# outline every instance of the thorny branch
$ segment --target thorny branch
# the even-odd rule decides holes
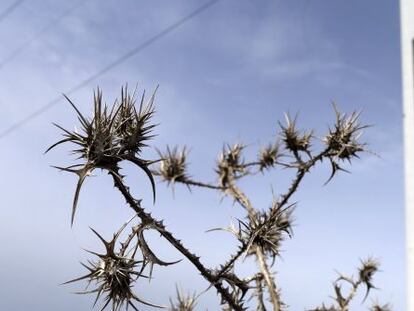
[[[296,127],[296,118],[292,121],[290,117],[286,115],[286,126],[280,124],[282,131],[281,136],[286,151],[291,152],[294,162],[283,162],[280,142],[270,144],[262,150],[257,161],[246,162],[240,157],[244,146],[240,144],[225,147],[220,157],[216,171],[219,176],[218,185],[211,185],[205,188],[220,190],[230,196],[246,210],[249,224],[241,223],[247,228],[253,224],[254,230],[265,235],[263,231],[270,223],[275,222],[278,216],[290,208],[289,202],[292,196],[297,190],[302,180],[312,167],[327,158],[331,164],[332,170],[328,183],[339,170],[346,171],[338,165],[338,161],[348,160],[350,162],[352,157],[357,157],[358,152],[364,151],[363,145],[359,144],[356,140],[361,129],[366,128],[358,123],[359,113],[353,113],[348,117],[339,113],[335,105],[336,123],[324,140],[327,146],[318,154],[314,156],[310,150],[311,141],[313,137],[313,130],[302,134]],[[273,203],[267,214],[261,215],[266,221],[257,222],[258,216],[248,197],[237,187],[236,182],[240,178],[275,167],[277,165],[286,168],[296,168],[296,175],[285,194],[281,195],[279,200]],[[238,237],[241,244],[238,249],[225,264],[221,265],[217,275],[221,276],[234,266],[235,262],[241,258],[244,253],[253,252],[257,258],[263,278],[269,291],[269,294],[274,310],[279,310],[283,307],[280,299],[280,295],[266,262],[266,258],[261,247],[255,246],[252,252],[252,241],[246,243],[241,236],[242,229],[228,228],[224,230],[234,233]],[[172,153],[167,146],[167,153],[158,152],[165,160],[156,174],[162,177],[168,184],[181,183],[189,187],[195,184],[203,185],[203,182],[195,182],[188,177],[186,161],[187,153],[180,153],[175,146]],[[279,228],[290,235],[290,224],[286,223]],[[257,168],[257,172],[251,172],[249,168]],[[301,153],[305,154],[308,159],[304,160]],[[180,171],[179,176],[172,173]],[[279,245],[279,240],[274,243]]]
[[[213,273],[202,264],[199,257],[192,253],[177,239],[168,231],[166,229],[163,223],[154,219],[150,214],[146,213],[137,200],[134,199],[130,193],[128,188],[124,185],[117,175],[111,172],[109,173],[113,178],[115,186],[122,194],[129,205],[137,214],[141,219],[143,223],[153,225],[155,229],[194,265],[205,279],[215,287],[222,296],[223,300],[227,302],[234,310],[243,310],[243,307],[235,301],[227,289],[223,287],[222,282],[217,280]]]
[[[280,311],[281,309],[282,303],[280,299],[279,293],[274,280],[270,272],[267,264],[266,259],[261,248],[256,246],[254,250],[257,260],[259,264],[260,270],[264,278],[268,288],[270,297],[273,307],[274,311]],[[234,198],[240,205],[246,209],[248,213],[248,217],[250,222],[254,222],[257,216],[255,210],[247,196],[238,188],[235,184],[231,183],[228,190]]]
[[[371,258],[361,261],[361,266],[358,270],[358,274],[357,278],[352,277],[341,274],[339,276],[333,283],[335,294],[333,298],[334,304],[328,307],[324,304],[314,309],[308,311],[350,311],[350,304],[354,298],[362,284],[366,286],[366,291],[364,299],[364,302],[368,296],[370,289],[374,287],[372,282],[373,276],[378,270],[379,263],[375,260]],[[381,306],[375,303],[374,303],[370,310],[382,311],[386,311],[390,310],[389,305]],[[350,289],[346,295],[343,291],[342,284],[340,284],[344,282],[350,285]]]
[[[334,104],[336,120],[334,126],[323,139],[325,146],[317,155],[312,155],[313,131],[302,132],[296,128],[297,116],[293,120],[286,114],[286,125],[279,123],[281,130],[279,139],[261,149],[256,160],[245,162],[242,156],[245,146],[241,144],[225,145],[216,166],[217,183],[197,181],[188,174],[187,160],[188,152],[185,147],[181,149],[167,147],[165,153],[158,150],[159,160],[153,161],[142,159],[141,152],[151,138],[154,125],[150,121],[154,113],[154,93],[145,104],[143,94],[138,110],[135,105],[136,89],[131,95],[126,87],[121,89],[121,98],[110,107],[103,103],[101,90],[97,90],[94,97],[94,114],[92,118],[84,117],[71,100],[66,97],[76,112],[81,126],[81,132],[67,130],[56,124],[63,132],[64,138],[51,146],[48,151],[63,143],[70,142],[79,147],[72,152],[85,162],[57,169],[76,174],[79,178],[74,196],[71,222],[73,223],[81,189],[86,178],[96,169],[102,169],[112,176],[115,185],[141,222],[133,227],[117,252],[115,246],[120,234],[131,222],[126,222],[110,241],[106,241],[94,230],[93,231],[105,245],[106,254],[91,253],[99,257],[98,262],[89,262],[87,275],[72,280],[67,283],[85,279],[98,285],[96,289],[80,293],[96,293],[95,303],[105,293],[103,310],[112,302],[112,311],[118,311],[124,306],[136,309],[134,302],[156,307],[162,307],[144,301],[133,293],[132,286],[140,278],[151,278],[154,265],[168,266],[178,262],[166,262],[159,259],[146,241],[144,235],[144,230],[155,230],[193,264],[200,273],[221,296],[224,310],[245,310],[245,297],[249,290],[256,303],[256,311],[267,311],[266,300],[270,301],[273,311],[284,310],[286,306],[283,302],[271,268],[279,254],[280,246],[285,237],[292,237],[291,216],[294,205],[290,201],[306,174],[319,162],[328,161],[332,167],[328,183],[340,171],[347,171],[341,167],[343,161],[351,162],[366,146],[358,142],[361,131],[367,127],[359,123],[359,113],[341,114]],[[165,227],[162,221],[157,220],[142,208],[141,201],[133,197],[120,172],[119,162],[129,161],[145,172],[152,186],[155,202],[155,185],[153,174],[174,187],[177,182],[190,187],[199,187],[218,191],[232,198],[246,211],[246,219],[237,221],[228,228],[219,228],[234,234],[239,243],[238,250],[216,269],[209,269],[202,264],[199,257],[193,253]],[[255,209],[247,195],[236,185],[239,179],[275,168],[296,169],[296,174],[286,192],[273,201],[267,212]],[[322,306],[313,310],[349,311],[349,305],[362,284],[366,285],[366,298],[373,287],[372,276],[377,270],[377,262],[370,259],[362,262],[358,279],[341,275],[334,283],[336,305],[329,307]],[[246,256],[255,256],[259,271],[251,277],[243,279],[238,276],[235,270],[235,264]],[[172,299],[170,310],[193,311],[198,296],[186,296],[177,290],[176,304]],[[343,294],[340,282],[346,282],[352,286],[347,296]],[[382,311],[390,309],[388,305],[381,306],[376,303],[371,310]],[[160,164],[155,170],[149,167],[156,163]],[[135,260],[139,253],[143,260]],[[149,266],[149,277],[144,273]],[[270,267],[267,260],[272,260]]]

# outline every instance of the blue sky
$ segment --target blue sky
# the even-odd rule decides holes
[[[381,271],[375,278],[379,290],[372,294],[382,302],[391,302],[395,310],[405,310],[404,278],[405,273],[401,91],[398,1],[326,1],[314,0],[292,1],[251,1],[221,0],[203,13],[70,96],[83,112],[90,113],[93,88],[100,85],[108,102],[112,102],[125,82],[150,91],[160,84],[156,102],[158,128],[152,146],[163,147],[166,143],[190,146],[190,173],[196,179],[215,181],[214,166],[223,143],[243,142],[247,144],[246,158],[254,158],[260,147],[275,139],[284,112],[299,113],[299,125],[303,128],[315,128],[315,136],[322,137],[334,119],[331,102],[335,101],[344,112],[363,109],[362,121],[373,125],[362,137],[379,156],[365,154],[349,168],[353,174],[343,174],[326,186],[322,186],[330,172],[324,164],[311,172],[296,195],[294,239],[284,242],[282,258],[275,265],[283,297],[292,310],[303,310],[329,301],[336,270],[350,274],[355,272],[360,259],[371,255],[381,260]],[[0,259],[2,310],[90,310],[92,297],[70,294],[81,287],[57,285],[84,272],[77,261],[90,258],[81,248],[98,249],[102,246],[88,228],[89,224],[108,237],[132,214],[105,174],[88,179],[81,194],[75,226],[70,229],[70,212],[76,179],[49,167],[73,163],[66,147],[44,156],[43,151],[61,136],[52,121],[71,129],[76,123],[75,114],[64,101],[0,140],[2,151],[0,155],[3,170],[0,238],[3,248]],[[204,3],[199,1],[88,0],[25,48],[22,52],[0,69],[1,131],[74,86]],[[150,187],[143,174],[125,166],[130,185],[156,217],[165,219],[167,227],[203,258],[205,264],[213,268],[236,249],[236,240],[224,233],[204,233],[208,229],[226,225],[241,212],[228,198],[222,201],[217,193],[196,189],[191,193],[184,187],[177,186],[175,196],[162,184],[157,184],[158,198],[155,206],[151,205]],[[34,0],[25,1],[0,23],[0,62],[75,3],[67,1]],[[176,283],[186,290],[201,292],[207,286],[192,266],[184,261],[174,267],[156,269],[152,283],[141,282],[137,287],[140,297],[163,304],[174,294]],[[283,171],[277,170],[241,183],[256,207],[267,208],[272,200],[272,187],[277,195],[288,187],[291,176]],[[150,235],[151,244],[165,260],[181,258],[179,254],[156,235]],[[199,310],[217,310],[219,300],[211,289],[199,298]],[[255,264],[247,260],[240,271],[247,273]],[[10,6],[13,0],[1,0],[0,12]],[[359,296],[353,310],[366,310]],[[144,153],[149,158],[155,158],[155,152],[151,148]]]

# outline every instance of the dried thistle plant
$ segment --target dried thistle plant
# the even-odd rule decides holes
[[[335,295],[333,298],[334,302],[335,303],[328,308],[324,304],[320,307],[308,311],[323,311],[327,310],[338,311],[350,311],[350,305],[359,289],[360,289],[362,284],[366,286],[366,293],[364,297],[363,302],[364,302],[370,293],[370,289],[375,288],[373,284],[373,278],[374,274],[378,271],[379,263],[378,261],[372,258],[369,258],[365,260],[361,260],[361,265],[358,269],[358,277],[356,278],[340,274],[333,284]],[[346,294],[344,291],[342,286],[343,282],[350,286],[350,288]],[[369,310],[382,310],[378,304],[374,304]],[[388,305],[384,305],[385,310],[390,310],[390,306]]]
[[[182,291],[177,288],[179,287],[176,287],[176,301],[173,301],[170,297],[170,306],[169,311],[193,311],[195,310],[197,297],[196,294],[190,295],[191,294],[186,294]]]
[[[146,104],[143,94],[138,111],[135,106],[135,94],[129,95],[126,85],[121,91],[121,99],[119,103],[115,102],[110,110],[102,100],[102,93],[98,88],[94,96],[94,114],[92,118],[85,117],[68,97],[64,96],[77,113],[81,128],[81,134],[76,131],[71,132],[56,124],[58,128],[62,130],[64,138],[48,148],[46,152],[63,143],[70,142],[76,145],[78,149],[72,150],[73,154],[78,155],[78,159],[83,159],[83,163],[71,165],[67,167],[55,167],[61,170],[76,174],[79,178],[76,188],[73,203],[71,223],[73,223],[80,191],[86,177],[90,175],[97,168],[119,175],[119,162],[128,161],[136,165],[146,173],[151,183],[155,201],[155,185],[152,174],[147,166],[153,162],[140,158],[140,154],[147,140],[152,138],[151,132],[155,125],[149,123],[154,112],[154,101],[155,91]]]
[[[97,232],[91,228],[91,230],[95,233],[105,246],[106,254],[101,254],[91,251],[87,251],[99,257],[99,261],[89,261],[89,265],[82,264],[90,273],[72,280],[68,281],[62,284],[67,284],[83,280],[88,280],[87,288],[92,283],[96,283],[97,287],[95,289],[78,292],[80,294],[96,294],[94,306],[102,295],[106,295],[104,299],[104,305],[101,310],[104,310],[110,303],[113,311],[118,311],[124,306],[129,306],[136,310],[138,310],[134,303],[137,302],[151,307],[162,308],[162,307],[145,301],[134,294],[132,290],[133,284],[141,277],[148,278],[142,274],[145,267],[144,261],[138,261],[134,259],[136,251],[130,256],[127,255],[122,251],[116,253],[115,246],[121,230],[115,235],[111,241],[107,241]]]
[[[354,112],[348,116],[339,112],[335,104],[333,105],[336,116],[336,122],[333,129],[330,129],[324,140],[328,147],[330,148],[332,156],[342,160],[346,160],[350,161],[353,157],[358,157],[359,152],[365,151],[364,144],[359,143],[358,140],[362,134],[362,130],[368,127],[368,125],[361,125],[359,121],[360,112]]]
[[[365,284],[367,289],[366,292],[366,296],[365,294],[364,300],[367,298],[370,290],[375,287],[373,284],[373,275],[378,271],[379,263],[378,261],[372,258],[367,258],[369,259],[363,260],[361,262],[361,266],[359,269],[359,281],[361,281],[361,283]]]
[[[353,158],[359,158],[358,153],[366,151],[365,146],[366,144],[358,141],[362,134],[362,130],[370,126],[367,125],[361,125],[359,121],[360,112],[354,112],[349,115],[346,115],[339,112],[335,104],[333,105],[336,117],[336,121],[333,129],[329,129],[329,132],[323,140],[330,151],[328,158],[331,164],[332,172],[326,183],[330,181],[338,171],[349,172],[340,166],[338,162],[347,160],[350,164]]]
[[[281,147],[279,142],[275,142],[277,143],[273,143],[269,144],[264,148],[260,151],[258,162],[259,162],[259,170],[262,171],[266,169],[270,170],[276,166],[279,160],[283,155],[281,152]]]
[[[244,145],[238,143],[232,146],[228,145],[224,147],[217,163],[217,167],[216,172],[218,175],[219,181],[219,185],[224,188],[228,187],[232,183],[236,180],[246,175],[246,167],[243,162],[242,156],[242,152],[245,147]]]
[[[180,151],[178,146],[173,147],[172,150],[168,145],[165,153],[164,153],[159,150],[156,151],[160,157],[160,165],[158,169],[153,171],[154,175],[160,176],[161,178],[169,184],[171,183],[173,184],[177,182],[185,183],[187,181],[191,179],[186,175],[187,167],[187,156],[188,152],[185,146]]]
[[[281,135],[286,148],[297,156],[301,150],[302,151],[308,153],[312,137],[313,131],[306,132],[302,133],[296,128],[297,116],[292,120],[289,114],[285,114],[286,126],[283,126],[279,121],[279,124],[282,130]]]
[[[286,125],[280,124],[281,143],[271,143],[259,152],[256,160],[246,161],[243,155],[246,146],[240,143],[224,146],[217,162],[215,172],[218,177],[216,182],[204,182],[193,179],[188,172],[188,152],[186,148],[167,147],[165,152],[157,151],[160,159],[148,160],[142,158],[142,151],[153,136],[152,131],[155,126],[151,121],[154,111],[154,93],[147,102],[143,93],[138,107],[136,107],[136,90],[131,94],[125,86],[121,91],[121,97],[110,106],[103,104],[102,93],[98,88],[93,99],[94,112],[92,117],[85,117],[71,101],[66,97],[78,116],[81,131],[69,131],[58,125],[63,132],[64,138],[51,146],[48,151],[61,144],[69,142],[77,146],[73,152],[82,163],[56,168],[78,175],[79,179],[76,187],[72,209],[72,225],[74,219],[80,190],[86,177],[98,168],[106,171],[112,178],[116,189],[120,191],[134,214],[132,219],[121,227],[110,242],[106,241],[97,232],[93,231],[105,245],[106,253],[102,254],[90,252],[99,258],[84,265],[88,274],[65,283],[85,280],[96,284],[96,288],[82,292],[96,294],[95,304],[102,296],[104,304],[102,310],[109,306],[115,311],[130,307],[137,310],[135,303],[155,307],[162,307],[140,299],[133,291],[134,284],[142,278],[151,280],[155,266],[169,266],[178,263],[182,260],[167,262],[158,258],[157,251],[148,244],[143,233],[148,230],[157,232],[187,259],[219,295],[223,310],[247,311],[246,303],[254,304],[257,311],[271,310],[275,311],[286,310],[289,306],[283,301],[281,289],[277,281],[274,266],[284,240],[292,237],[292,216],[296,203],[291,201],[304,178],[312,168],[326,160],[330,161],[332,170],[328,182],[341,170],[346,170],[338,164],[346,161],[350,163],[365,150],[365,144],[359,141],[362,130],[367,128],[359,122],[360,114],[355,112],[348,115],[343,114],[334,106],[336,119],[334,125],[324,137],[322,149],[318,153],[313,130],[299,131],[297,127],[297,116],[293,120],[286,114]],[[153,174],[172,187],[178,184],[217,191],[233,199],[245,212],[245,216],[228,228],[220,229],[231,232],[236,238],[237,249],[225,262],[214,268],[209,268],[171,232],[167,230],[162,221],[154,218],[142,205],[142,200],[134,198],[120,173],[121,161],[129,161],[145,172],[150,180],[155,201],[155,186]],[[273,200],[268,209],[257,208],[238,184],[240,179],[277,168],[296,170],[290,186]],[[367,287],[364,302],[374,287],[373,276],[378,270],[378,262],[371,258],[361,262],[357,278],[341,275],[334,283],[334,303],[329,306],[323,305],[312,310],[348,311],[350,302],[361,287]],[[170,300],[170,310],[195,310],[197,296],[185,295],[177,289],[176,300]],[[257,266],[252,276],[241,278],[235,263],[242,264],[246,255],[255,258]],[[390,310],[389,305],[374,304],[370,310]],[[125,240],[119,241],[121,232],[128,227],[130,231]],[[345,294],[342,283],[350,284],[351,290]],[[157,168],[151,166],[159,161]]]
[[[219,228],[210,230],[208,231],[222,230],[227,231],[235,235],[245,249],[246,255],[254,255],[256,248],[260,248],[267,258],[274,258],[279,255],[281,242],[287,237],[285,236],[292,237],[292,214],[294,206],[292,205],[286,208],[278,209],[274,216],[270,217],[267,213],[263,212],[257,213],[254,218],[247,223],[239,219],[237,227],[232,223],[229,228]]]

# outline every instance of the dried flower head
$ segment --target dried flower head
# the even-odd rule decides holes
[[[335,294],[336,295],[331,297],[335,301],[335,305],[331,305],[330,307],[326,307],[324,304],[320,307],[308,311],[337,311],[350,310],[350,306],[358,291],[362,286],[360,285],[366,285],[367,291],[363,301],[364,302],[368,296],[370,289],[375,288],[372,283],[373,276],[378,270],[379,264],[376,260],[369,258],[366,260],[362,260],[360,269],[358,267],[358,275],[355,279],[353,276],[347,276],[340,273],[338,278],[333,283]],[[380,306],[378,303],[374,303],[370,309],[373,311],[389,311],[391,310],[389,305]],[[347,285],[348,291],[344,294],[342,290],[343,289],[342,285],[343,283]]]
[[[189,179],[186,173],[187,169],[187,158],[188,152],[185,146],[181,150],[176,146],[171,149],[168,145],[167,149],[164,153],[158,150],[157,151],[161,159],[160,165],[158,169],[154,171],[154,175],[161,176],[168,184],[178,182],[185,182]]]
[[[310,145],[310,141],[312,137],[312,131],[307,133],[300,133],[298,129],[296,128],[296,124],[297,116],[292,120],[289,114],[285,114],[286,126],[283,126],[279,121],[279,124],[282,130],[281,136],[284,143],[287,149],[295,153],[297,153],[300,151],[308,152]]]
[[[277,212],[270,217],[267,213],[261,212],[257,214],[255,219],[249,222],[247,226],[245,224],[245,234],[248,238],[248,248],[247,253],[252,254],[254,249],[251,246],[259,247],[266,256],[270,258],[274,258],[279,255],[281,242],[285,239],[285,235],[292,237],[292,206],[285,208],[279,208]]]
[[[169,310],[172,311],[192,311],[195,309],[196,305],[196,298],[197,300],[196,294],[191,295],[183,293],[183,291],[179,290],[177,286],[176,289],[176,299],[175,303],[171,298],[170,301],[170,306]]]
[[[217,166],[216,172],[219,176],[219,182],[220,186],[225,188],[235,180],[243,176],[247,173],[244,164],[242,157],[242,152],[245,147],[244,145],[238,143],[232,146],[228,145],[224,147],[218,161]]]
[[[324,139],[331,152],[332,156],[337,157],[338,159],[350,161],[351,158],[358,157],[358,153],[364,151],[365,144],[360,144],[358,140],[362,133],[362,129],[369,127],[366,125],[361,125],[359,122],[360,112],[354,112],[349,115],[343,114],[339,112],[335,104],[333,105],[336,116],[336,122],[333,129],[329,129],[329,134]]]
[[[259,158],[259,167],[260,171],[274,167],[277,163],[278,160],[282,155],[280,151],[280,146],[279,142],[271,144],[270,144],[260,151]]]
[[[338,160],[351,162],[352,157],[359,158],[358,153],[365,151],[365,144],[357,142],[362,133],[362,129],[367,128],[367,125],[361,125],[359,122],[360,113],[354,112],[349,115],[343,114],[339,112],[335,104],[333,104],[336,116],[336,122],[334,128],[329,130],[329,134],[323,139],[328,148],[328,152],[327,156],[331,165],[331,174],[329,178],[325,183],[326,184],[331,181],[337,172],[340,171],[349,172],[340,166]]]
[[[94,262],[89,261],[89,265],[81,264],[90,272],[83,276],[64,283],[66,284],[82,280],[88,280],[88,286],[92,283],[96,283],[97,287],[92,290],[87,290],[77,293],[82,294],[96,293],[95,305],[101,296],[105,294],[103,310],[111,303],[112,311],[118,311],[124,306],[131,306],[134,310],[138,310],[133,302],[138,302],[153,307],[162,308],[161,306],[155,305],[145,301],[139,298],[133,293],[132,288],[134,284],[139,277],[146,277],[142,274],[144,267],[142,266],[138,269],[140,261],[136,261],[133,257],[121,256],[121,254],[115,252],[115,245],[119,234],[114,235],[113,239],[109,242],[103,239],[93,228],[92,230],[104,244],[106,249],[106,254],[100,254],[89,251],[91,253],[99,257],[99,260]]]
[[[155,92],[145,105],[143,95],[137,112],[135,105],[135,91],[131,96],[128,92],[127,86],[121,89],[121,97],[120,102],[116,101],[110,110],[102,100],[102,92],[98,89],[94,95],[94,114],[92,118],[88,118],[83,115],[69,98],[65,97],[77,113],[81,128],[81,132],[75,131],[71,132],[56,124],[55,125],[64,132],[63,134],[64,138],[48,148],[46,152],[63,143],[70,142],[78,146],[72,153],[79,155],[78,159],[84,159],[83,163],[73,165],[66,167],[55,167],[61,170],[77,174],[79,177],[74,197],[71,223],[73,224],[75,214],[80,190],[86,177],[90,175],[92,171],[98,168],[106,170],[121,179],[118,163],[124,160],[129,161],[136,165],[145,172],[150,180],[152,186],[154,199],[155,201],[155,184],[151,173],[148,167],[152,162],[140,158],[140,154],[144,146],[146,141],[153,137],[150,133],[155,125],[149,123],[154,112],[154,100]]]
[[[371,288],[375,288],[375,287],[372,282],[373,282],[373,276],[378,270],[379,266],[379,262],[373,258],[369,258],[361,261],[361,266],[358,271],[359,271],[359,280],[366,285],[367,289],[367,291],[364,300],[366,299],[368,295]]]
[[[240,242],[245,246],[245,251],[248,256],[254,254],[255,248],[259,246],[265,255],[274,259],[278,255],[281,241],[285,239],[285,235],[292,237],[292,214],[294,205],[289,206],[285,208],[278,207],[271,210],[275,211],[270,216],[264,212],[257,213],[254,219],[250,219],[246,222],[239,220],[237,228],[233,223],[228,228],[217,228],[209,230],[210,231],[222,230],[227,231],[235,235]]]

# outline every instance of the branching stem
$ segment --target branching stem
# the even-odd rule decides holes
[[[112,172],[108,172],[113,178],[115,187],[120,191],[131,208],[135,211],[142,221],[144,223],[149,224],[153,224],[158,232],[178,250],[182,254],[194,265],[205,279],[215,287],[225,301],[236,311],[243,311],[243,307],[238,303],[235,300],[227,289],[223,285],[221,281],[216,278],[214,274],[201,263],[199,257],[192,253],[177,239],[167,230],[162,222],[155,219],[142,208],[137,200],[133,198],[129,190],[120,179],[118,175]]]
[[[281,311],[281,302],[280,298],[274,279],[271,274],[268,267],[262,250],[260,247],[256,247],[255,251],[256,257],[258,261],[260,270],[264,278],[269,291],[270,300],[273,306],[274,311]],[[256,212],[250,201],[246,195],[233,183],[232,183],[229,188],[231,194],[240,205],[245,208],[248,213],[248,217],[250,221],[254,222],[256,217]]]
[[[225,190],[225,188],[215,185],[209,183],[205,183],[197,181],[191,180],[192,179],[187,179],[184,181],[180,181],[180,182],[185,184],[189,186],[195,186],[199,187],[212,189],[217,190]]]

